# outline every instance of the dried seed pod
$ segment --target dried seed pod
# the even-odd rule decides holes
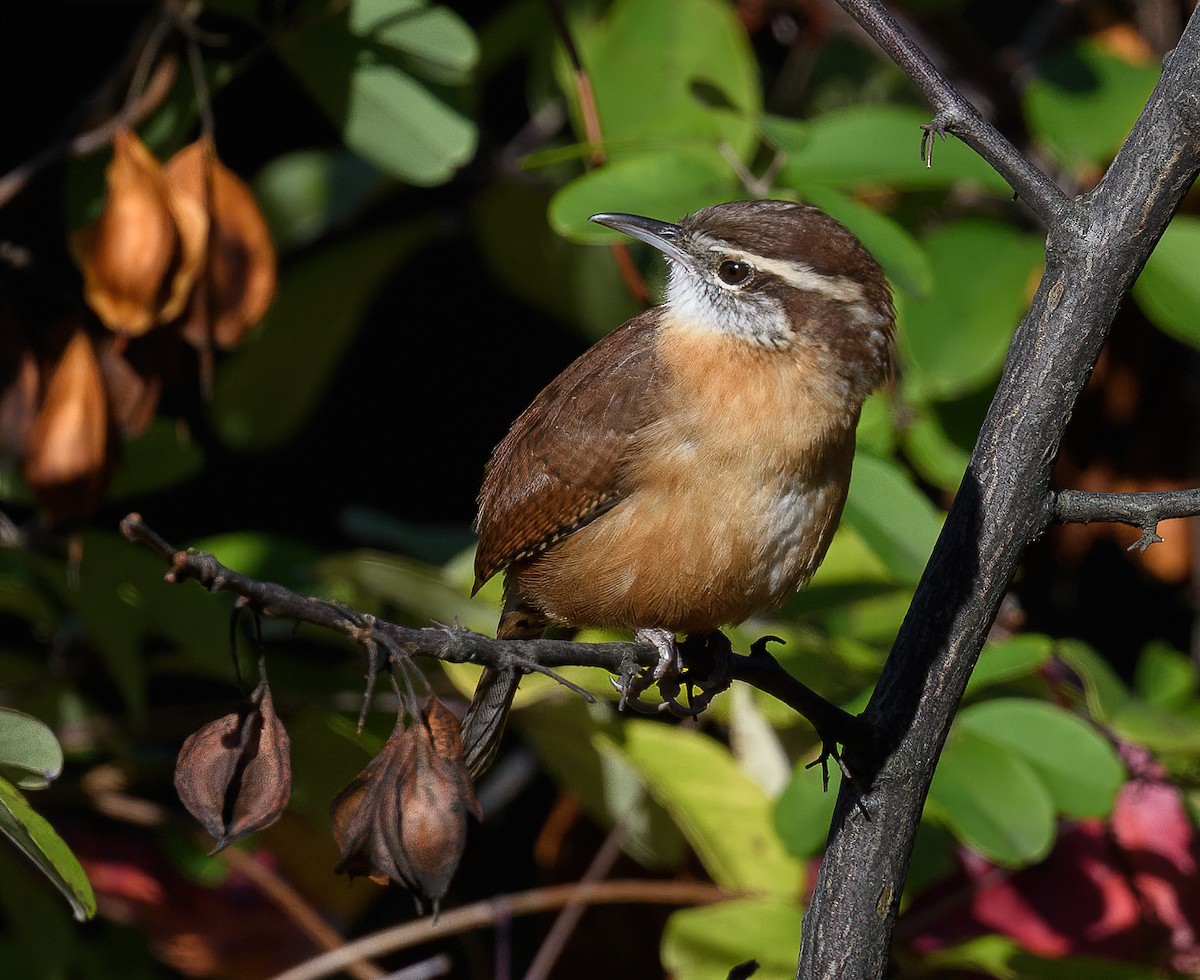
[[[261,320],[273,299],[276,283],[276,256],[266,223],[249,187],[218,159],[210,137],[205,136],[179,151],[166,164],[164,170],[172,202],[179,217],[199,212],[204,217],[209,236],[202,275],[193,292],[181,330],[188,342],[201,349],[215,345],[226,350],[238,345],[247,331]]]
[[[107,488],[116,451],[116,442],[112,437],[105,386],[93,342],[83,329],[75,329],[50,375],[40,408],[30,431],[22,464],[23,476],[52,523],[63,524],[83,520],[91,514]]]
[[[185,741],[176,763],[175,788],[185,807],[217,841],[215,851],[252,832],[273,824],[282,814],[290,798],[291,778],[290,745],[285,729],[276,714],[265,678],[241,709],[204,726]]]
[[[367,768],[333,800],[330,811],[334,834],[340,849],[339,872],[368,875],[375,881],[392,880],[431,900],[435,911],[457,867],[465,846],[467,813],[482,816],[463,762],[458,720],[437,698],[430,698],[422,714],[406,729],[399,719],[391,737]]]
[[[25,328],[15,314],[0,310],[0,465],[12,465],[24,456],[28,440],[37,414],[41,372]]]
[[[132,131],[121,128],[113,137],[114,156],[106,172],[107,196],[105,207],[98,220],[73,237],[72,245],[84,275],[86,302],[109,329],[132,336],[141,335],[163,320],[163,308],[181,288],[186,296],[185,283],[175,283],[182,253],[182,242],[171,206],[161,165]],[[176,300],[180,311],[185,300]]]

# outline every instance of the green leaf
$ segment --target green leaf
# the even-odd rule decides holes
[[[664,930],[661,954],[663,965],[672,976],[694,980],[726,980],[733,967],[754,959],[760,967],[753,975],[754,980],[792,980],[796,974],[802,912],[796,904],[757,899],[738,899],[704,907],[680,910],[671,915]]]
[[[807,768],[808,762],[801,762],[796,767],[790,780],[776,801],[773,813],[773,823],[777,833],[790,854],[802,858],[815,856],[822,851],[827,841],[833,812],[840,788],[841,773],[836,766],[831,766],[828,792],[824,791],[822,776],[819,767]]]
[[[1055,834],[1054,802],[1043,782],[1024,758],[966,728],[956,725],[952,730],[940,759],[929,793],[926,810],[943,821],[962,842],[995,863],[1007,866],[1020,866],[1038,861],[1049,853]]]
[[[303,150],[281,155],[265,165],[254,178],[253,190],[270,230],[272,240],[282,253],[310,243],[353,219],[391,180],[360,156],[339,147],[334,149]]]
[[[1168,226],[1133,287],[1133,296],[1146,314],[1160,329],[1179,340],[1195,347],[1200,347],[1200,278],[1196,274],[1196,256],[1200,254],[1200,218],[1180,215],[1175,217]]]
[[[923,242],[934,273],[934,290],[924,299],[906,299],[898,304],[902,362],[920,373],[920,381],[929,396],[951,398],[990,384],[998,376],[1013,330],[1029,302],[1043,258],[1043,243],[1035,236],[1018,231],[1013,226],[990,220],[970,219],[955,222],[928,235]]]
[[[573,240],[584,242],[629,240],[587,220],[597,212],[614,211],[639,214],[673,222],[707,205],[746,196],[735,183],[729,167],[716,151],[696,147],[666,151],[649,151],[622,158],[585,174],[560,189],[549,204],[549,219],[555,230]]]
[[[1111,721],[1114,716],[1131,698],[1129,691],[1114,670],[1093,648],[1079,640],[1061,640],[1056,645],[1056,655],[1078,675],[1083,686],[1085,703],[1092,719],[1100,723]]]
[[[843,521],[859,533],[871,549],[886,565],[896,581],[915,583],[921,575],[941,528],[941,516],[900,467],[890,461],[859,453],[856,457]]]
[[[123,442],[122,459],[106,497],[110,501],[118,501],[147,495],[167,489],[196,476],[204,466],[204,454],[199,445],[178,427],[173,420],[159,417],[140,436]]]
[[[1001,641],[985,645],[967,686],[966,696],[974,696],[986,687],[1029,676],[1038,670],[1054,652],[1054,641],[1049,637],[1039,634],[1028,633],[1016,635]]]
[[[1130,699],[1114,710],[1109,720],[1113,728],[1121,738],[1160,753],[1177,753],[1194,757],[1200,750],[1200,721],[1162,708],[1138,699]],[[1189,767],[1194,764],[1194,758],[1188,761]]]
[[[829,187],[811,186],[804,189],[803,196],[806,201],[818,207],[850,229],[868,249],[883,268],[889,279],[899,288],[916,297],[923,297],[931,290],[933,279],[930,264],[920,244],[899,224],[885,215],[860,203],[840,192]]]
[[[33,810],[19,791],[5,779],[0,778],[0,829],[64,895],[70,904],[76,919],[82,921],[92,918],[96,911],[95,897],[86,875],[75,856],[46,820]]]
[[[0,708],[0,776],[25,789],[42,789],[61,774],[63,763],[62,750],[52,730],[38,719],[12,708]]]
[[[1154,642],[1145,647],[1136,665],[1134,676],[1134,688],[1150,704],[1163,709],[1180,709],[1194,702],[1198,681],[1196,668],[1188,656],[1161,642]]]
[[[429,186],[445,182],[473,155],[476,144],[476,126],[387,57],[386,49],[352,35],[343,17],[315,23],[282,39],[279,46],[281,57],[340,131],[347,146],[388,173],[410,183]]]
[[[1075,980],[1079,978],[1100,980],[1162,980],[1162,971],[1155,967],[1084,956],[1040,957],[1025,951],[1017,941],[1007,936],[984,935],[927,954],[922,960],[923,967],[938,976],[952,976],[984,974],[1006,980]]]
[[[426,5],[422,0],[353,0],[350,9],[349,31],[357,36],[407,56],[413,69],[431,80],[447,84],[460,84],[467,81],[479,58],[479,46],[474,34],[464,20],[447,7]]]
[[[913,189],[946,186],[964,179],[1002,193],[1009,191],[1006,182],[975,153],[952,137],[936,143],[932,167],[926,167],[920,155],[922,125],[931,121],[927,111],[900,106],[878,105],[849,108],[823,114],[809,122],[770,116],[764,117],[761,124],[763,135],[787,154],[779,179],[806,192],[816,183],[853,190],[863,184],[886,184],[896,188]]]
[[[588,814],[602,827],[611,827],[621,820],[625,831],[621,849],[646,868],[665,869],[677,867],[685,849],[682,835],[664,809],[644,790],[640,774],[616,745],[620,730],[611,704],[586,705],[579,697],[547,697],[514,712],[513,723],[533,745],[546,770],[557,783],[572,794]]]
[[[215,427],[226,444],[241,451],[259,451],[283,445],[297,433],[317,408],[373,297],[395,267],[423,246],[434,232],[431,223],[386,228],[333,244],[290,266],[281,280],[279,293],[263,324],[217,372],[211,409]]]
[[[1136,65],[1104,50],[1095,41],[1085,40],[1054,54],[1039,65],[1038,75],[1022,90],[1026,113],[1036,137],[1054,152],[1061,161],[1076,168],[1106,162],[1122,142],[1150,95],[1161,73],[1159,64]]]
[[[578,24],[573,31],[593,91],[602,133],[610,159],[683,140],[699,140],[713,147],[722,141],[744,160],[756,142],[753,118],[760,109],[761,91],[757,64],[744,28],[732,6],[720,0],[617,0],[599,21]],[[577,133],[584,134],[575,85],[563,58],[563,88],[571,97]]]
[[[1021,757],[1042,780],[1059,812],[1072,818],[1107,817],[1111,811],[1117,791],[1126,779],[1125,770],[1110,742],[1093,727],[1069,711],[1041,701],[1019,698],[1002,698],[971,705],[960,713],[957,724],[967,731]]]
[[[771,823],[772,803],[762,789],[744,774],[728,750],[709,736],[696,731],[636,719],[626,722],[623,742],[614,744],[639,771],[647,790],[672,816],[715,882],[730,890],[789,897],[797,895],[803,881],[802,866],[786,852]]]
[[[919,475],[933,485],[952,492],[959,487],[970,457],[970,451],[956,442],[943,426],[937,412],[927,405],[912,405],[910,418],[901,430],[901,438],[905,456]]]

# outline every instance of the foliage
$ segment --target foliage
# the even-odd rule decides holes
[[[189,731],[231,709],[239,698],[225,650],[228,605],[193,588],[166,586],[156,561],[115,537],[115,517],[132,508],[237,570],[414,624],[455,621],[486,632],[495,624],[497,582],[471,599],[471,502],[488,449],[531,395],[587,342],[638,309],[588,215],[613,209],[670,219],[717,201],[766,195],[815,203],[850,227],[878,257],[894,288],[903,360],[899,379],[865,406],[849,503],[829,555],[811,585],[776,614],[731,631],[738,647],[767,632],[786,638],[779,657],[788,670],[852,711],[864,705],[957,488],[1012,334],[1042,271],[1043,236],[995,173],[954,138],[936,144],[929,167],[918,153],[927,110],[897,70],[828,26],[715,0],[620,0],[562,5],[591,89],[587,97],[544,5],[515,0],[483,13],[411,0],[265,4],[211,0],[181,37],[225,37],[202,51],[221,160],[249,182],[280,256],[275,302],[235,350],[217,354],[208,386],[201,353],[167,378],[155,421],[125,434],[106,498],[47,547],[0,551],[3,701],[0,717],[0,828],[68,898],[78,917],[96,908],[86,875],[150,940],[115,930],[59,931],[63,960],[45,956],[3,888],[1,961],[48,978],[86,955],[105,976],[133,944],[147,975],[266,975],[306,955],[295,927],[263,902],[255,920],[281,937],[269,953],[222,914],[197,939],[185,914],[151,915],[146,888],[213,911],[248,888],[174,826],[131,833],[95,815],[125,791],[169,801],[170,763]],[[1106,538],[1060,535],[1031,557],[1011,614],[996,625],[948,739],[926,809],[899,930],[897,961],[937,976],[967,969],[995,977],[1140,976],[1197,962],[1196,896],[1183,871],[1200,859],[1195,827],[1200,730],[1182,571],[1105,550]],[[611,698],[589,707],[542,677],[524,681],[505,754],[536,751],[539,768],[522,800],[489,810],[489,783],[478,788],[488,822],[475,830],[443,908],[541,879],[578,877],[565,819],[586,842],[618,825],[630,875],[703,875],[735,894],[728,902],[671,913],[661,934],[661,966],[681,977],[718,977],[754,958],[763,977],[792,975],[805,885],[824,842],[838,778],[822,793],[812,728],[758,691],[722,694],[694,728],[623,716]],[[269,623],[234,630],[241,648],[262,645],[296,755],[289,813],[250,840],[256,853],[325,914],[357,930],[410,914],[389,892],[335,888],[327,806],[392,731],[386,697],[355,735],[362,666],[330,638]],[[1029,83],[997,82],[1012,126],[1068,189],[1085,191],[1113,154],[1159,74],[1152,51],[1114,5],[1103,25],[1078,17],[1054,39],[1022,49]],[[1128,840],[1140,790],[1163,792],[1179,816],[1137,838],[1170,869],[1138,880],[1142,893],[1168,883],[1160,922],[1183,919],[1161,948],[1106,945],[1088,931],[1116,908],[1095,877],[1084,880],[1094,917],[1064,926],[1057,947],[1038,946],[1030,921],[988,914],[985,885],[1004,875],[1018,899],[1034,893],[1037,869],[1069,857],[1117,872],[1134,849],[1085,841]],[[1167,362],[1190,363],[1200,342],[1200,297],[1194,273],[1200,217],[1181,213],[1144,270],[1124,319],[1126,335]],[[1194,483],[1194,470],[1153,459],[1121,481],[1106,407],[1120,402],[1122,432],[1163,421],[1134,358],[1117,351],[1095,382],[1101,409],[1076,421],[1085,436],[1064,450],[1063,479],[1091,475],[1090,490]],[[103,209],[106,148],[43,178],[38,201],[9,219],[4,232],[66,249],[62,212],[93,218]],[[1128,634],[1088,635],[1040,582],[1084,593],[1100,578],[1082,558],[1099,555],[1174,618],[1129,615]],[[195,139],[202,90],[185,70],[139,131],[164,161]],[[20,337],[49,337],[63,313],[14,267],[2,269],[0,319]],[[38,514],[11,435],[4,434],[3,506],[25,520]],[[980,37],[978,14],[934,0],[909,11],[950,36]],[[470,694],[474,667],[428,667],[429,682],[447,702]],[[60,768],[55,732],[66,748],[66,771],[45,807],[79,861],[20,792],[42,788]],[[536,859],[491,879],[480,867],[530,837],[541,826]],[[122,43],[158,8],[134,3],[105,32]],[[56,250],[40,245],[72,285],[72,316],[82,317],[83,280]],[[637,271],[654,289],[663,274],[655,255],[635,250]],[[0,403],[4,427],[26,410],[14,380]],[[606,679],[580,669],[567,675],[597,694],[609,693]],[[188,934],[210,955],[200,968],[179,950]],[[536,946],[541,932],[519,927],[518,955]],[[121,791],[98,791],[96,775],[116,770]],[[70,75],[78,93],[95,83],[81,70]],[[220,952],[219,928],[243,944]],[[658,975],[651,950],[637,975]]]

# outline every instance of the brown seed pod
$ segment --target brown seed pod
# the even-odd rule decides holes
[[[164,320],[164,306],[177,305],[182,310],[190,284],[175,281],[181,268],[183,245],[171,204],[161,165],[131,130],[121,128],[113,137],[114,156],[106,172],[107,196],[104,211],[95,222],[72,237],[72,247],[84,274],[86,302],[109,329],[130,336],[139,336]]]
[[[264,678],[241,709],[204,726],[185,741],[176,763],[175,788],[185,807],[217,841],[214,852],[245,835],[273,824],[282,815],[290,797],[291,780],[290,741],[275,712],[269,689]]]
[[[435,913],[465,849],[467,813],[482,816],[462,759],[458,720],[437,698],[430,698],[420,716],[406,729],[400,719],[388,742],[362,773],[333,800],[330,810],[334,835],[341,851],[338,872],[369,875],[375,881],[392,880],[433,902]]]
[[[116,452],[116,442],[112,437],[105,386],[93,342],[83,329],[75,329],[50,374],[42,402],[29,434],[22,466],[23,476],[52,524],[65,524],[85,519],[92,513],[107,488]]]
[[[199,282],[193,291],[181,327],[183,337],[198,348],[219,347],[226,350],[238,345],[248,330],[263,318],[273,298],[276,284],[276,256],[266,223],[249,187],[217,158],[211,138],[205,136],[176,153],[163,168],[176,216],[202,215],[209,237]]]

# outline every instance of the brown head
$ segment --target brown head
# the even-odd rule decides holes
[[[666,302],[672,313],[716,332],[734,334],[748,342],[772,350],[804,349],[828,355],[820,360],[844,381],[851,398],[860,401],[894,371],[894,310],[890,291],[881,267],[848,229],[815,207],[780,201],[736,201],[708,207],[688,216],[677,224],[626,214],[596,214],[590,219],[649,243],[667,255],[671,267]]]

